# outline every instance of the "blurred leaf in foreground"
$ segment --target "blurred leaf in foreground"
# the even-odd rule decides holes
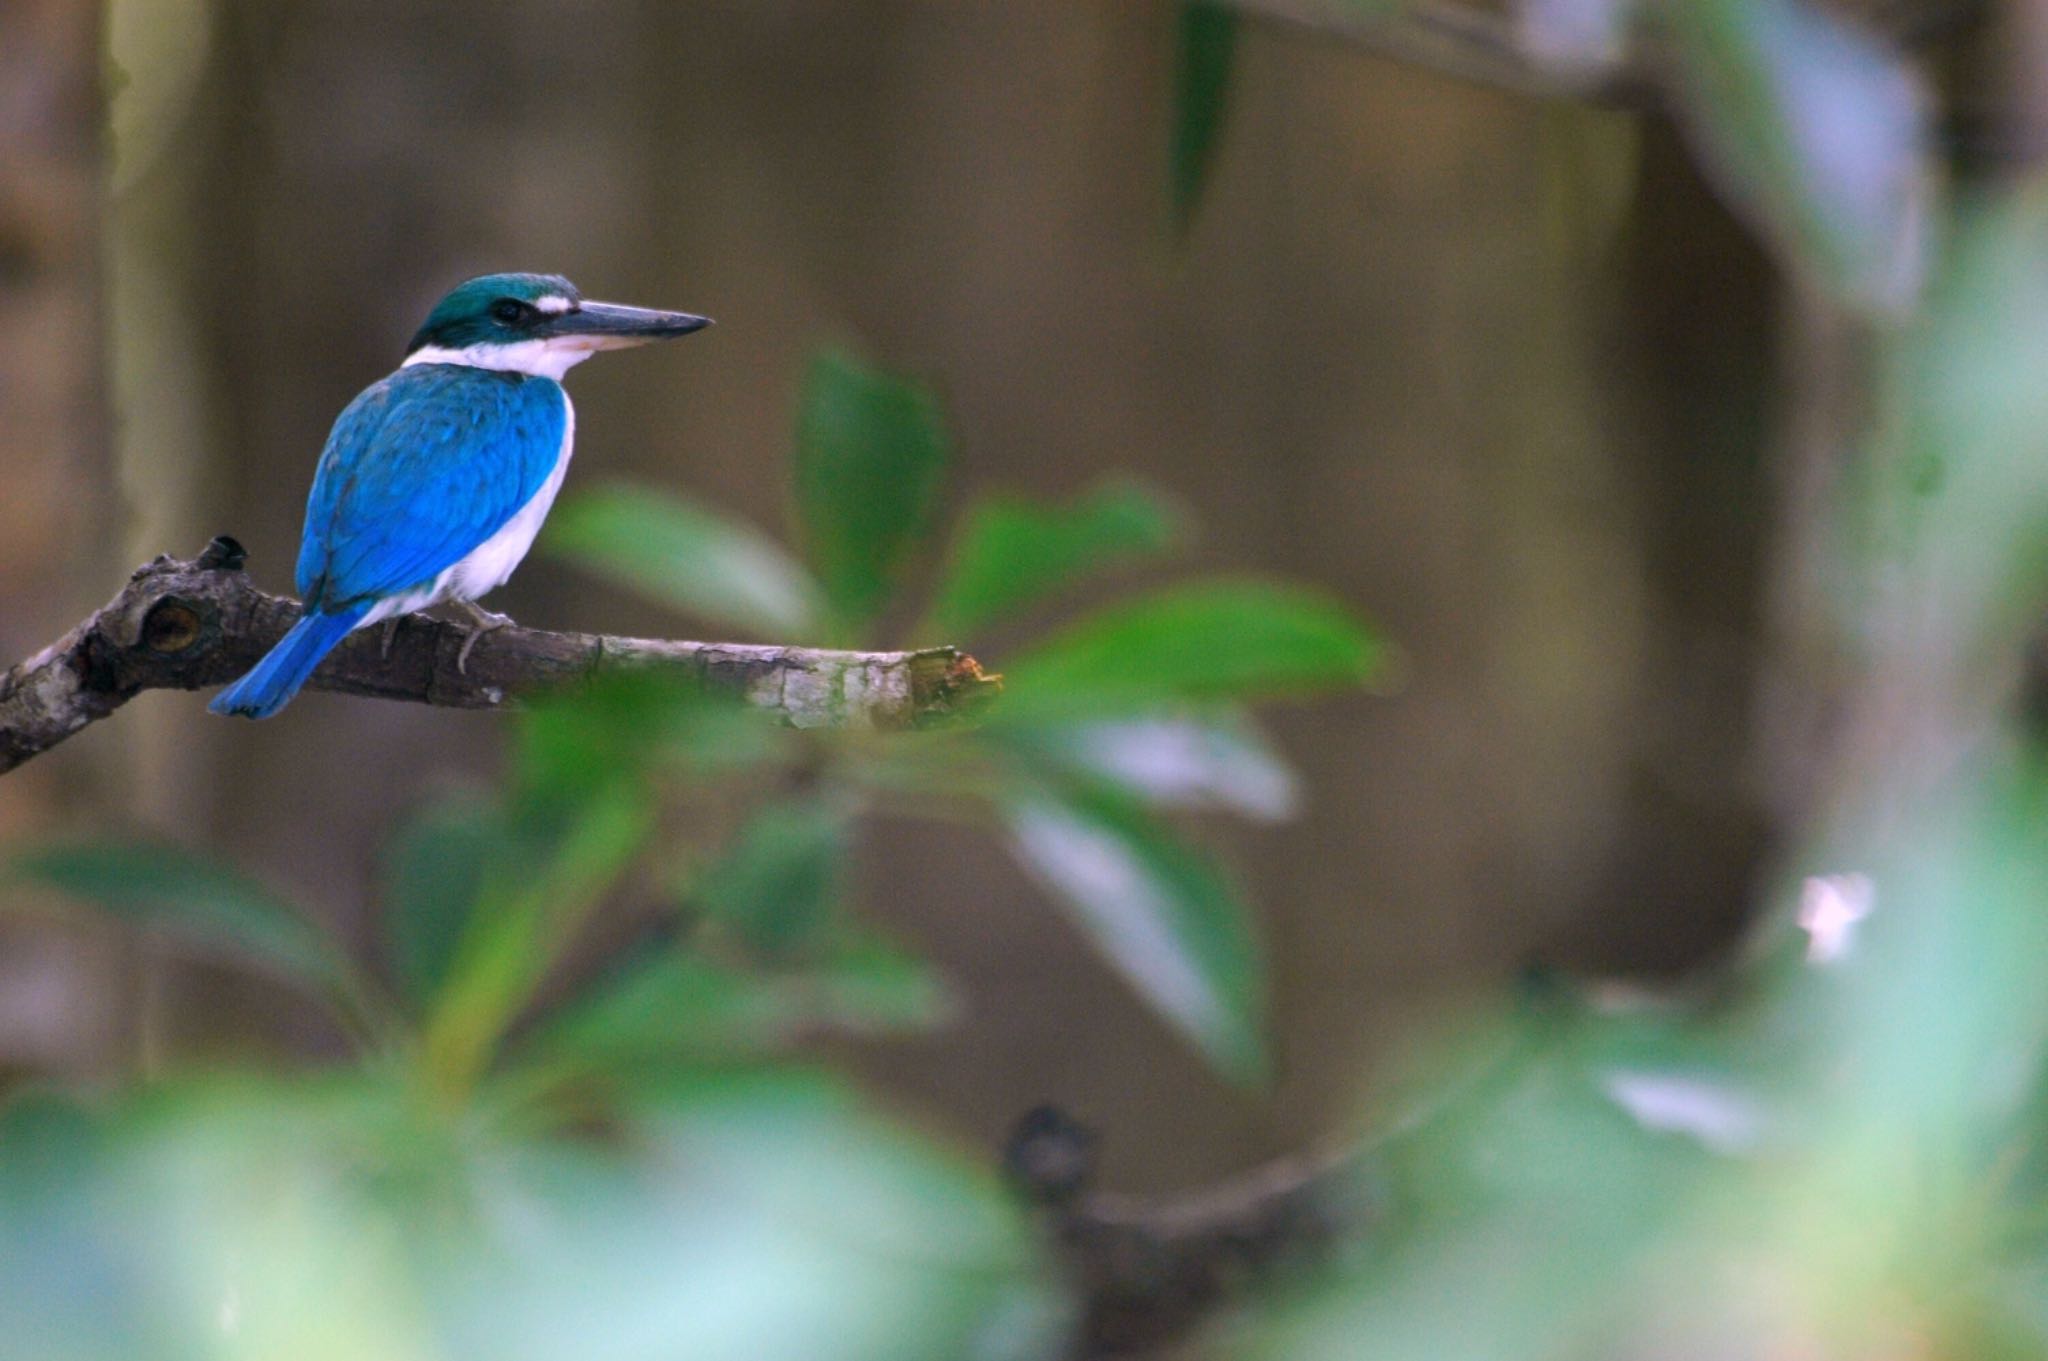
[[[953,1361],[961,1356],[1013,1361],[1053,1354],[1061,1321],[1028,1230],[992,1179],[971,1174],[825,1081],[767,1077],[644,1083],[605,1142],[446,1123],[393,1082],[306,1080],[175,1085],[68,1122],[0,1116],[0,1134],[12,1154],[28,1142],[44,1152],[0,1161],[0,1311],[9,1321],[5,1354],[54,1361],[342,1358],[639,1361],[688,1356],[693,1361]]]
[[[1261,962],[1248,911],[1218,868],[1208,858],[1135,810],[1106,798],[1038,796],[1018,800],[1008,812],[1012,843],[1019,860],[1063,902],[1114,963],[1160,1011],[1193,1040],[1222,1074],[1238,1082],[1258,1081],[1265,1074]]]
[[[1003,497],[982,502],[969,514],[952,555],[928,631],[935,638],[962,640],[973,638],[988,625],[1071,586],[1102,569],[1155,554],[1171,546],[1184,532],[1178,513],[1153,492],[1132,482],[1101,484],[1068,507],[1046,507]]]
[[[332,997],[359,1000],[355,975],[334,941],[291,906],[248,877],[214,861],[172,846],[129,843],[91,843],[47,847],[15,858],[7,877],[52,888],[139,927],[155,930],[207,953],[241,959]]]
[[[1226,712],[1201,716],[1163,716],[1025,727],[999,734],[1023,754],[1119,787],[1153,806],[1195,810],[1218,809],[1269,822],[1290,817],[1299,803],[1299,787],[1294,773],[1248,720]]]
[[[445,978],[459,940],[492,870],[510,851],[500,809],[478,796],[445,799],[417,813],[396,835],[386,851],[382,918],[393,967],[409,999],[422,1006],[430,1001]]]
[[[1386,651],[1376,638],[1327,596],[1303,588],[1257,581],[1225,580],[1188,584],[1110,606],[1063,629],[1005,667],[1006,692],[996,720],[1064,713],[1115,713],[1194,702],[1299,695],[1367,684],[1382,675]]]
[[[458,1353],[507,1361],[652,1361],[675,1356],[697,1361],[956,1361],[1026,1361],[1058,1354],[1061,1317],[1027,1227],[1000,1187],[878,1120],[834,1084],[777,1077],[677,1084],[673,1091],[643,1091],[627,1127],[636,1156],[629,1168],[508,1187],[518,1228],[449,1317]]]
[[[731,841],[723,853],[700,872],[688,895],[691,903],[710,920],[732,927],[753,946],[771,954],[786,953],[813,938],[832,921],[843,895],[850,830],[845,810],[816,799],[772,804],[755,815]]]
[[[1494,1361],[1505,1357],[1560,1358],[1616,1354],[1614,1344],[1670,1262],[1662,1255],[1678,1233],[1697,1229],[1705,1179],[1716,1171],[1714,1157],[1688,1136],[1646,1128],[1604,1090],[1568,1023],[1521,1015],[1464,1042],[1492,1053],[1478,1070],[1433,1053],[1419,1069],[1434,1076],[1429,1097],[1418,1100],[1375,1159],[1388,1208],[1379,1240],[1313,1293],[1274,1299],[1235,1340],[1227,1355],[1284,1361],[1345,1361],[1365,1355],[1390,1361]],[[1651,1347],[1628,1355],[1692,1354]]]
[[[555,512],[547,527],[551,548],[662,603],[707,620],[738,627],[750,635],[800,641],[816,632],[820,616],[818,589],[805,570],[778,545],[749,526],[662,493],[643,488],[613,488],[581,495]]]
[[[2048,786],[2036,764],[1978,755],[1951,784],[1904,809],[1889,798],[1834,844],[1871,896],[1866,910],[1831,948],[1794,961],[1758,953],[1742,978],[1701,1007],[1591,990],[1567,1007],[1552,993],[1464,1038],[1466,1055],[1424,1051],[1415,1089],[1375,1150],[1395,1231],[1328,1287],[1269,1312],[1235,1354],[1298,1361],[1356,1356],[1441,1359],[1608,1354],[1619,1337],[1630,1355],[1771,1355],[1790,1347],[1828,1356],[2040,1356],[2048,1328],[2038,1300],[2044,1126],[2040,1119],[2048,1020],[2038,964],[2048,953],[2048,861],[2040,834]]]
[[[430,1081],[442,1095],[461,1099],[492,1062],[507,1028],[531,1001],[536,988],[588,917],[642,854],[654,829],[655,811],[644,787],[620,781],[570,803],[524,809],[517,847],[524,853],[500,857],[486,868],[485,885],[457,940],[425,1026],[422,1057]]]
[[[1840,1065],[1836,1096],[1850,1106],[1843,1118],[1858,1136],[1912,1141],[1917,1156],[1927,1156],[1948,1142],[1948,1156],[1967,1158],[1988,1146],[1984,1133],[2012,1115],[2023,1088],[2017,1075],[2043,1072],[2048,1047],[2048,993],[2040,987],[2041,964],[2048,955],[2048,847],[2040,833],[2048,814],[2048,778],[2039,769],[1989,767],[1915,810],[1910,840],[1890,831],[1895,808],[1876,809],[1870,836],[1871,907],[1823,988],[1815,987],[1804,1027],[1824,1037],[1816,1065]]]
[[[1191,224],[1208,181],[1226,116],[1240,19],[1234,8],[1217,0],[1185,0],[1180,7],[1177,31],[1177,62],[1170,165],[1173,216],[1176,230],[1184,234]]]
[[[1698,152],[1732,204],[1831,293],[1851,306],[1894,315],[1909,311],[1922,285],[1936,188],[1928,152],[1927,100],[1903,58],[1847,21],[1803,0],[1689,0],[1657,8],[1672,36],[1681,108]]]
[[[824,351],[813,361],[803,394],[795,454],[796,507],[810,560],[835,611],[846,626],[862,625],[885,605],[906,560],[929,523],[936,506],[947,455],[947,442],[936,399],[925,387],[875,370],[841,351]]]
[[[581,689],[537,703],[519,719],[516,786],[536,800],[571,797],[604,785],[662,774],[699,780],[725,776],[776,757],[789,735],[772,720],[731,695],[707,692],[695,683],[661,672],[622,669],[604,674]]]
[[[8,1320],[5,1354],[44,1361],[117,1361],[124,1357],[233,1361],[268,1356],[431,1357],[428,1321],[416,1309],[418,1278],[399,1224],[372,1213],[365,1192],[378,1185],[405,1184],[417,1230],[433,1222],[446,1197],[427,1193],[419,1172],[435,1158],[424,1130],[393,1140],[397,1100],[354,1081],[302,1077],[290,1084],[227,1083],[203,1089],[174,1083],[69,1122],[80,1151],[18,1163],[0,1158],[0,1316]],[[0,1120],[0,1141],[13,1153],[23,1130],[16,1111]]]
[[[788,969],[743,970],[672,945],[626,963],[543,1029],[537,1045],[542,1056],[582,1066],[641,1065],[682,1060],[716,1060],[783,1049],[822,1035],[881,1035],[925,1030],[947,1018],[953,1006],[945,986],[926,964],[878,941],[846,942],[827,957]]]
[[[1960,214],[1923,320],[1904,344],[1899,371],[1906,403],[1889,461],[1876,465],[1882,480],[1868,487],[1874,532],[1870,601],[1894,615],[1876,626],[1897,645],[1916,647],[1938,675],[2024,645],[2037,631],[2048,574],[2038,548],[2048,527],[2048,326],[2048,182],[2040,182]]]

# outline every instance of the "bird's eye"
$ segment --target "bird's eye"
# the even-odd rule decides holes
[[[495,302],[490,309],[492,317],[501,324],[516,325],[527,319],[535,310],[526,303],[508,298]]]

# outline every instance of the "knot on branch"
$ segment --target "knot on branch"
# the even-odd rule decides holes
[[[1017,1121],[1004,1148],[1003,1163],[1013,1182],[1027,1201],[1046,1207],[1070,1204],[1093,1183],[1096,1135],[1057,1106],[1045,1104],[1033,1108]]]
[[[216,538],[196,561],[160,556],[133,573],[126,587],[56,647],[66,653],[80,691],[107,702],[95,718],[146,688],[194,689],[228,682],[252,665],[298,615],[296,604],[255,591],[240,572],[247,553],[232,538]]]
[[[202,571],[220,571],[239,572],[244,570],[247,558],[247,551],[239,541],[229,535],[220,535],[213,538],[195,561],[195,567]]]
[[[152,653],[169,656],[184,653],[200,642],[204,635],[202,614],[192,603],[175,597],[167,597],[151,607],[144,619],[141,632],[141,645]]]

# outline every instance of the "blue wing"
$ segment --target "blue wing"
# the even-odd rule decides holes
[[[320,460],[308,504],[296,581],[308,610],[334,613],[424,587],[500,529],[543,485],[559,456],[567,418],[566,395],[551,379],[450,365],[418,365],[401,369],[361,393],[339,416]]]

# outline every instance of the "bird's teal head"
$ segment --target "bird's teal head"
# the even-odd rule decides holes
[[[589,301],[565,278],[554,275],[509,273],[479,276],[459,284],[438,302],[409,345],[405,364],[445,363],[561,378],[568,369],[599,350],[634,346],[693,332],[711,324],[702,316]]]

